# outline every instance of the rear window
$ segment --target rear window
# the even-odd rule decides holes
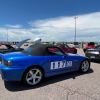
[[[87,44],[89,45],[95,45],[95,43],[94,42],[90,42],[90,43]]]

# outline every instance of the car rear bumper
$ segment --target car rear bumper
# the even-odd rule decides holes
[[[3,66],[5,65],[0,64],[0,73],[2,77],[3,80],[8,81],[20,81],[22,78],[22,74],[23,76],[24,69],[11,67]]]
[[[100,55],[98,54],[99,55],[95,54],[87,53],[85,54],[89,59],[94,60],[100,60]]]

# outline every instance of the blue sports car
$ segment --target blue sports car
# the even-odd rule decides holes
[[[84,73],[86,73],[90,68],[90,63],[87,57],[81,56],[77,54],[65,54],[60,48],[49,44],[38,43],[33,45],[32,45],[26,49],[20,52],[16,52],[5,54],[0,54],[1,59],[0,70],[1,75],[3,80],[8,81],[22,81],[27,84],[33,86],[41,82],[41,81],[44,77],[48,77],[56,75],[63,73],[65,73],[75,71],[80,71]]]

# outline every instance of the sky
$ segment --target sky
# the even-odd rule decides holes
[[[98,0],[0,0],[0,41],[7,41],[7,32],[8,34],[8,40],[11,41],[20,41],[27,38],[33,38],[31,39],[38,38],[36,37],[42,38],[43,41],[74,41],[75,27],[75,21],[74,17],[77,16],[76,25],[77,32],[76,36],[77,36],[76,40],[79,41],[95,41],[100,42],[100,1]]]

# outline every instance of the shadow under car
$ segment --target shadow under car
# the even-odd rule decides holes
[[[4,81],[5,88],[9,91],[15,92],[18,91],[22,91],[26,90],[33,89],[45,86],[51,84],[62,81],[68,79],[73,78],[74,79],[78,76],[88,74],[93,73],[93,71],[91,68],[87,73],[83,74],[79,72],[72,72],[59,75],[54,76],[47,78],[43,79],[43,81],[39,84],[35,86],[30,86],[23,84],[20,82],[16,82]]]

